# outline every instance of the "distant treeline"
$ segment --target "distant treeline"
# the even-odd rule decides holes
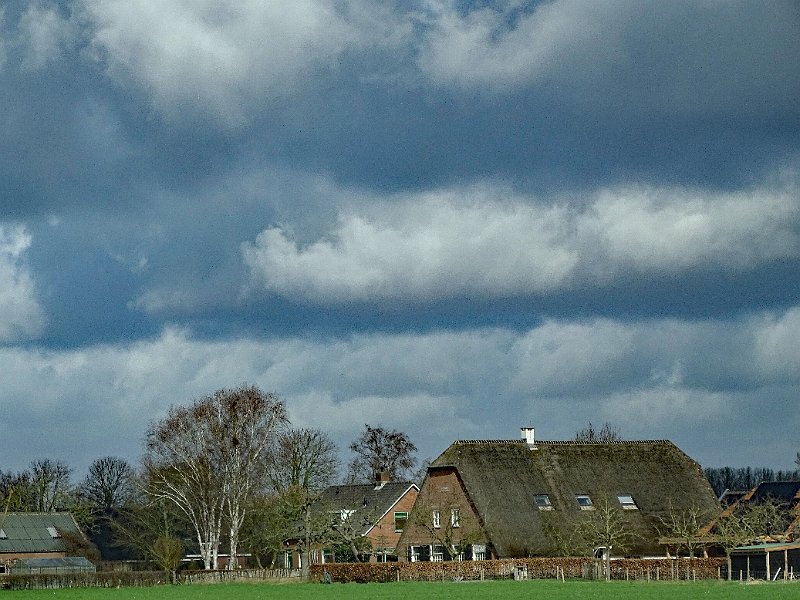
[[[704,472],[708,480],[718,497],[726,490],[746,491],[756,487],[761,481],[800,481],[800,470],[785,471],[781,470],[776,471],[770,468],[760,468],[744,467],[738,468],[722,467],[720,468],[705,468]]]

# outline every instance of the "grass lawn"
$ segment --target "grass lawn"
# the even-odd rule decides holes
[[[121,600],[189,600],[200,599],[261,600],[273,598],[283,600],[406,600],[413,599],[472,600],[518,599],[545,598],[549,600],[571,600],[578,597],[584,600],[630,600],[702,598],[712,600],[760,599],[779,600],[800,598],[800,583],[743,584],[736,582],[659,583],[625,582],[606,582],[534,580],[521,582],[513,581],[461,582],[428,583],[422,582],[377,584],[335,584],[329,585],[298,583],[202,584],[149,588],[93,589],[78,589],[0,592],[1,600],[98,600],[110,598]]]

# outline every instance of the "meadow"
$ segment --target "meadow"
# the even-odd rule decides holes
[[[283,600],[407,600],[410,596],[417,600],[431,599],[440,600],[477,600],[546,598],[550,600],[570,600],[576,598],[591,600],[663,600],[701,597],[710,600],[786,600],[800,597],[800,582],[743,584],[738,582],[705,581],[701,582],[615,582],[531,580],[527,581],[441,582],[409,582],[377,584],[246,583],[201,584],[147,588],[32,590],[0,592],[0,598],[11,600],[127,600],[131,599],[142,600],[261,600],[273,598]]]

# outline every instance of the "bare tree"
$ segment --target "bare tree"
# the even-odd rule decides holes
[[[268,457],[267,449],[278,426],[287,422],[285,406],[275,395],[264,393],[253,387],[244,387],[233,390],[221,390],[198,400],[187,407],[172,407],[165,418],[151,426],[146,435],[145,471],[147,475],[147,491],[154,496],[169,499],[187,516],[195,530],[205,568],[218,568],[218,554],[223,522],[227,522],[231,557],[230,568],[235,568],[239,532],[246,514],[247,502],[254,491],[262,485]]]
[[[134,494],[134,471],[127,461],[116,457],[108,456],[96,460],[89,466],[88,473],[81,487],[81,492],[94,509],[102,513],[107,514],[125,504]]]
[[[71,501],[70,477],[72,470],[62,461],[47,459],[39,459],[30,463],[30,490],[33,510],[37,512],[50,512],[66,509]]]
[[[278,433],[274,458],[268,466],[268,477],[274,490],[281,492],[293,487],[299,487],[313,493],[320,491],[331,484],[336,475],[338,467],[337,447],[326,433],[319,429],[293,428]]]
[[[661,525],[659,529],[663,531],[663,537],[672,538],[669,545],[674,540],[679,552],[681,547],[686,548],[690,558],[694,558],[696,551],[709,543],[699,535],[701,527],[713,516],[696,505],[680,510],[676,509],[670,500],[667,514],[659,518]]]
[[[730,516],[720,519],[715,525],[716,540],[723,549],[726,555],[727,563],[728,580],[732,580],[732,569],[731,552],[737,547],[751,541],[754,537],[754,532],[746,516],[746,511],[740,510],[734,512]]]
[[[416,446],[405,433],[395,430],[389,430],[379,426],[375,428],[365,423],[365,430],[349,447],[355,455],[350,464],[348,479],[353,482],[360,481],[372,481],[376,472],[387,471],[391,479],[397,480],[406,478],[416,463],[415,454],[417,450]]]
[[[164,498],[142,497],[129,502],[116,512],[116,518],[110,522],[116,545],[133,551],[142,558],[154,561],[164,569],[172,572],[173,582],[175,578],[175,571],[183,556],[184,548],[181,539],[184,531],[191,527],[177,510],[173,503]]]
[[[605,494],[602,499],[588,515],[587,519],[580,523],[578,527],[585,544],[593,549],[598,548],[603,548],[604,570],[606,582],[610,580],[610,561],[612,550],[623,553],[635,539],[635,535],[631,530],[623,515],[623,511],[613,504]]]
[[[593,443],[604,443],[617,441],[621,441],[622,437],[616,427],[607,422],[598,430],[590,421],[587,426],[577,432],[575,437],[575,441]]]
[[[329,522],[315,517],[312,513],[321,491],[329,485],[334,478],[338,469],[337,447],[326,433],[318,429],[294,428],[278,433],[274,459],[268,467],[268,475],[273,488],[282,499],[282,504],[298,517],[295,522],[301,524],[301,537],[298,549],[301,555],[301,565],[306,575],[309,565],[308,556],[313,543],[330,530]]]

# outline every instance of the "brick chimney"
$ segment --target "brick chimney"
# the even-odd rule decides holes
[[[375,480],[375,489],[381,489],[384,485],[390,481],[390,474],[388,470],[382,468],[382,470],[375,472],[374,478]]]

